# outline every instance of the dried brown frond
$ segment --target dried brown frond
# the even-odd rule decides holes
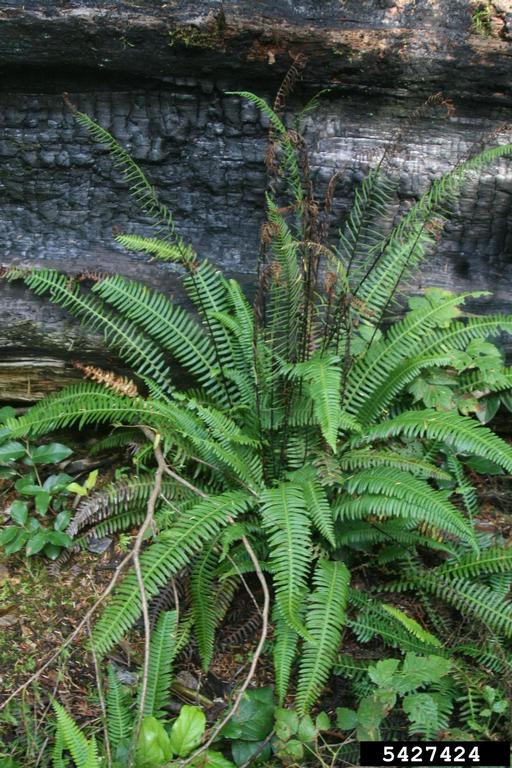
[[[273,108],[275,112],[279,112],[283,110],[286,104],[286,100],[302,76],[308,60],[304,53],[300,53],[295,56],[279,88],[274,101]]]
[[[117,375],[111,371],[107,371],[98,367],[82,364],[75,361],[74,367],[82,371],[86,377],[111,389],[119,394],[130,397],[135,397],[139,395],[136,385],[131,379]]]
[[[265,158],[265,163],[267,170],[271,173],[278,175],[282,172],[281,171],[277,157],[278,145],[276,140],[269,136]]]
[[[261,242],[265,245],[270,245],[273,239],[277,233],[277,225],[273,222],[265,222],[261,227],[260,234],[260,238]]]
[[[71,112],[75,113],[78,111],[76,106],[71,101],[68,93],[64,92],[62,95],[65,105],[69,108]]]
[[[324,278],[324,288],[326,292],[329,296],[334,292],[337,282],[338,277],[336,273],[331,271],[326,271]]]
[[[280,262],[272,262],[270,265],[270,273],[272,280],[276,285],[280,284],[282,268]]]
[[[85,271],[78,274],[75,278],[77,282],[91,281],[96,283],[106,278],[108,275],[107,273],[94,271]]]

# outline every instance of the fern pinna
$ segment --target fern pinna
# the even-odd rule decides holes
[[[198,255],[178,235],[172,216],[138,166],[109,133],[84,114],[76,111],[76,121],[109,150],[138,202],[157,220],[157,237],[118,234],[118,244],[181,268],[185,293],[196,311],[189,312],[162,294],[117,275],[77,281],[51,270],[7,270],[7,276],[63,307],[98,332],[130,366],[143,394],[87,381],[49,397],[6,425],[3,438],[38,437],[62,428],[108,423],[132,435],[142,425],[158,435],[168,464],[196,489],[190,492],[168,477],[160,502],[159,530],[140,558],[148,600],[178,574],[191,573],[192,620],[205,669],[213,658],[215,632],[224,614],[214,600],[226,578],[233,580],[253,568],[240,540],[247,535],[274,585],[274,651],[278,697],[283,702],[296,668],[296,703],[302,713],[312,707],[338,658],[345,633],[406,650],[479,658],[471,626],[463,642],[450,636],[441,604],[498,635],[507,649],[512,632],[512,610],[503,578],[512,573],[511,555],[500,540],[484,540],[474,528],[475,502],[464,468],[467,457],[481,457],[512,473],[512,448],[475,419],[490,392],[508,390],[511,375],[488,338],[512,330],[511,317],[467,315],[464,304],[483,295],[479,292],[457,296],[437,288],[410,299],[402,319],[389,325],[381,323],[405,279],[435,245],[446,210],[469,173],[512,152],[508,143],[472,155],[434,182],[398,223],[388,227],[396,190],[383,161],[364,179],[335,244],[324,238],[333,201],[326,200],[325,211],[313,198],[300,138],[259,96],[241,93],[263,111],[271,126],[270,170],[274,175],[267,198],[255,303],[251,306],[237,283]],[[121,583],[94,629],[96,651],[104,655],[137,623],[142,603],[133,572]],[[148,488],[145,479],[136,492],[114,487],[93,514],[102,532],[137,520]],[[410,592],[415,599],[409,608],[393,604],[395,592]],[[196,389],[181,388],[177,368],[194,378]],[[110,525],[105,510],[110,504],[114,517]]]

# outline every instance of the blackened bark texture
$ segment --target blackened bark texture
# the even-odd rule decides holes
[[[105,126],[131,151],[174,212],[180,232],[199,251],[251,287],[255,267],[266,177],[264,163],[267,126],[256,109],[225,91],[251,89],[270,99],[295,54],[305,53],[310,61],[293,101],[298,105],[320,88],[332,89],[305,127],[319,198],[334,170],[344,171],[335,202],[335,231],[352,202],[354,186],[425,98],[441,90],[455,103],[455,113],[449,118],[436,109],[415,122],[405,135],[389,169],[399,180],[396,211],[405,209],[432,180],[490,132],[512,121],[512,8],[509,0],[494,0],[490,21],[478,32],[471,17],[477,5],[467,0],[275,0],[134,2],[0,2],[0,236],[4,248],[0,263],[54,267],[71,274],[84,271],[119,272],[173,293],[177,289],[174,269],[122,251],[113,241],[112,228],[149,235],[152,225],[135,206],[106,152],[79,129],[61,98],[66,90],[75,104]],[[494,297],[482,302],[484,311],[511,309],[512,164],[504,159],[467,183],[434,256],[421,270],[414,285],[438,284],[456,290],[489,289]],[[29,399],[75,375],[70,362],[80,359],[114,365],[99,339],[51,305],[28,294],[19,285],[0,282],[0,398]],[[502,143],[512,137],[504,127],[493,139]]]

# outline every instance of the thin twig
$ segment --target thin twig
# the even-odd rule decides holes
[[[153,526],[155,507],[160,494],[164,471],[164,467],[158,459],[158,453],[162,455],[158,445],[159,436],[150,433],[154,452],[158,464],[152,491],[147,503],[146,517],[137,535],[132,551],[133,564],[139,588],[144,629],[144,656],[142,674],[140,686],[140,700],[139,711],[133,735],[133,745],[137,743],[144,712],[147,693],[150,661],[150,648],[151,626],[148,603],[140,561],[140,553],[145,534]],[[133,762],[133,749],[130,764]],[[148,435],[144,428],[144,434]]]
[[[104,744],[108,768],[112,768],[112,755],[109,735],[108,730],[108,718],[100,668],[98,660],[90,624],[89,620],[86,625],[90,643],[92,657],[94,666],[97,690],[99,703],[102,715],[104,738]]]
[[[264,597],[264,602],[262,610],[262,628],[259,641],[253,657],[249,671],[243,683],[231,708],[227,714],[222,720],[213,730],[204,744],[194,753],[187,759],[180,764],[180,768],[183,768],[193,762],[211,746],[226,725],[236,713],[239,707],[245,692],[254,676],[259,659],[262,653],[268,632],[268,624],[270,605],[270,594],[266,580],[257,557],[251,545],[245,536],[241,539],[252,561],[263,591]]]

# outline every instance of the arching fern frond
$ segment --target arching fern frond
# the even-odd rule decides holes
[[[165,531],[158,536],[155,541],[141,556],[141,568],[148,600],[157,594],[160,587],[168,581],[171,576],[188,564],[194,554],[207,542],[212,540],[224,527],[247,507],[250,497],[244,492],[232,491],[205,499],[188,510],[176,520],[171,530]],[[120,584],[95,627],[93,634],[95,644],[98,654],[103,655],[126,634],[140,616],[141,604],[138,583],[135,575],[132,571]]]
[[[123,360],[132,366],[135,374],[143,378],[151,378],[165,393],[172,391],[171,373],[158,346],[147,337],[128,319],[119,317],[108,311],[104,304],[93,296],[83,292],[78,284],[72,284],[67,276],[52,270],[31,270],[23,281],[37,295],[47,295],[50,300],[87,324],[91,331],[101,331],[107,344],[117,351]]]
[[[79,125],[87,129],[95,140],[106,146],[113,158],[115,166],[119,168],[126,182],[130,187],[131,194],[145,212],[152,217],[164,232],[166,237],[178,250],[182,263],[188,264],[194,260],[195,255],[191,247],[185,244],[182,238],[177,234],[172,214],[166,206],[160,202],[156,190],[146,177],[139,166],[130,155],[108,131],[100,126],[85,113],[73,110],[75,118]]]
[[[365,432],[363,436],[354,438],[352,442],[354,446],[366,444],[399,436],[410,437],[424,437],[435,440],[442,440],[458,452],[475,454],[487,458],[512,473],[512,450],[505,441],[498,437],[488,428],[481,425],[473,419],[450,412],[439,412],[429,409],[416,411],[407,411],[392,419],[385,421],[378,425],[369,427]]]
[[[276,684],[276,692],[281,706],[283,705],[289,686],[292,669],[296,654],[299,636],[297,632],[289,626],[288,622],[282,618],[276,605],[274,612],[274,631],[273,660]]]

